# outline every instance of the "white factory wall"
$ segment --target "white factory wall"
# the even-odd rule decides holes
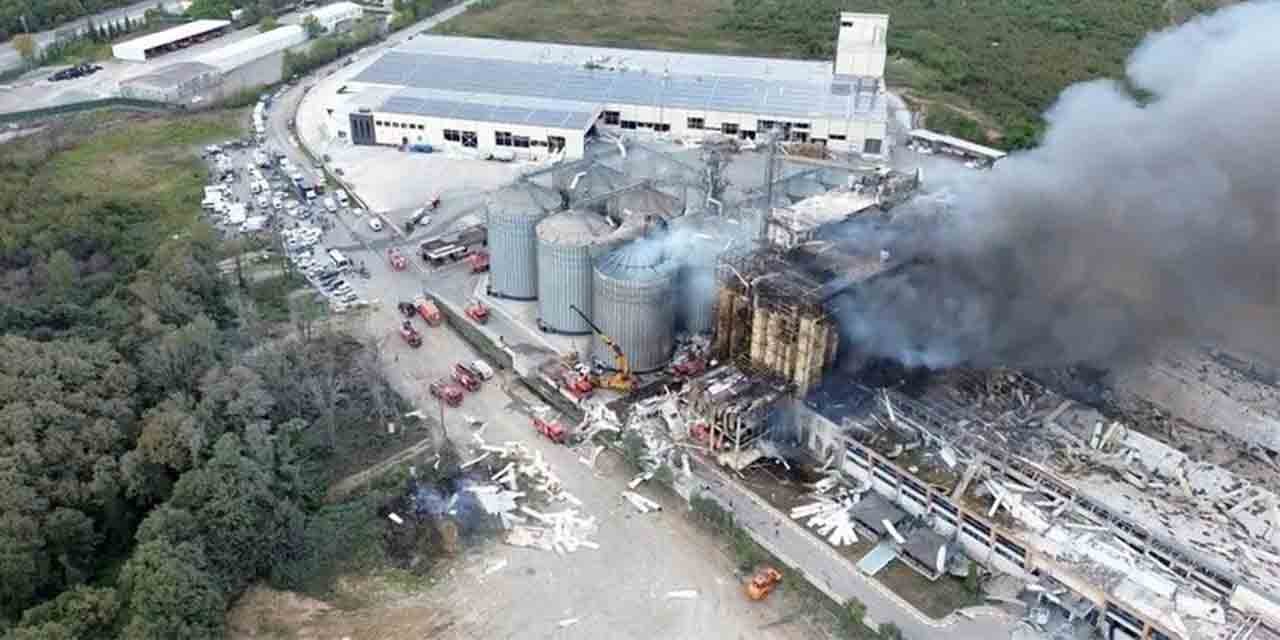
[[[363,14],[363,9],[360,5],[350,2],[337,2],[317,9],[307,14],[316,17],[320,25],[328,32],[338,31],[344,23],[357,21]]]
[[[834,151],[849,153],[863,153],[867,139],[880,140],[880,153],[870,155],[886,155],[889,147],[887,120],[857,118],[850,120],[836,120],[824,118],[804,118],[773,116],[766,114],[753,114],[618,104],[604,106],[604,111],[617,111],[620,115],[618,120],[668,125],[670,137],[699,139],[710,133],[721,133],[726,123],[740,131],[756,131],[760,120],[782,121],[807,125],[807,129],[793,128],[793,132],[806,130],[810,140],[824,140],[828,148]],[[696,129],[688,127],[691,118],[702,120],[702,128]],[[608,126],[610,130],[621,130],[620,126],[606,125],[602,119],[598,124]]]
[[[377,144],[399,146],[407,139],[410,144],[425,143],[437,147],[465,149],[459,142],[445,140],[444,130],[475,132],[477,136],[477,146],[473,150],[484,156],[499,151],[511,151],[521,158],[538,159],[546,157],[549,153],[548,147],[542,146],[522,148],[495,145],[495,131],[508,132],[515,136],[525,136],[534,141],[546,142],[549,136],[559,136],[565,139],[564,155],[568,160],[583,157],[585,146],[585,131],[489,122],[482,122],[406,114],[384,113],[375,111],[372,115],[375,122],[375,140]],[[411,127],[379,125],[378,122],[405,125],[421,125],[422,129]],[[349,129],[349,123],[342,123],[343,129]]]
[[[889,16],[883,14],[841,13],[834,70],[837,75],[883,78],[886,61],[887,44],[886,40]]]

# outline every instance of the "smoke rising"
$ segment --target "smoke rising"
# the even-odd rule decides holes
[[[1280,190],[1280,60],[1280,3],[1241,4],[1147,37],[1126,62],[1126,82],[1095,80],[1067,88],[1045,115],[1049,127],[1039,148],[1011,155],[991,172],[973,174],[913,203],[884,228],[861,224],[843,230],[846,242],[890,248],[902,269],[836,302],[845,337],[870,354],[937,368],[955,365],[1036,367],[1084,363],[1105,365],[1173,341],[1230,340],[1235,333],[1254,331],[1244,311],[1276,305]],[[925,215],[940,208],[947,210],[942,216]]]

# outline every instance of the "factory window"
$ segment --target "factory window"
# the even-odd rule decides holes
[[[512,146],[512,135],[510,132],[500,131],[495,131],[495,144],[498,146]]]
[[[873,154],[877,154],[881,153],[882,145],[882,139],[868,138],[864,142],[864,153]]]
[[[932,498],[931,503],[942,511],[954,515],[957,511],[956,507],[948,500],[941,495],[935,494]]]
[[[903,477],[903,484],[909,488],[914,489],[917,494],[923,495],[927,493],[927,491],[924,485],[909,477]]]
[[[1173,640],[1169,636],[1157,630],[1152,630],[1151,635],[1151,640]]]
[[[653,128],[655,131],[662,132],[669,132],[671,127],[670,124],[655,124]]]
[[[754,140],[756,137],[756,132],[751,130],[742,130],[739,134],[742,139],[747,140]]]
[[[526,136],[512,136],[512,142],[513,146],[520,148],[530,148],[530,138]]]
[[[847,139],[847,136],[843,134],[829,134],[829,139],[834,141],[836,140],[843,141]]]
[[[625,120],[620,121],[620,125],[622,129],[637,129],[639,124],[635,121]]]
[[[705,125],[705,121],[703,118],[693,117],[689,117],[687,120],[687,128],[689,129],[698,130],[703,129]]]
[[[739,125],[735,123],[722,123],[721,128],[722,133],[726,135],[736,135],[739,129]]]
[[[463,131],[461,134],[461,141],[463,146],[466,147],[474,148],[478,147],[478,137],[475,131]]]
[[[965,525],[979,531],[984,537],[990,535],[990,530],[989,526],[970,515],[966,514],[963,517],[963,521]]]
[[[805,123],[798,122],[790,124],[791,128],[807,130],[810,126],[809,123]]]
[[[443,132],[443,137],[445,141],[456,142],[461,142],[461,133],[456,130],[445,129]]]
[[[850,21],[842,21],[841,24],[842,27],[853,27],[854,23]]]
[[[602,114],[606,125],[618,125],[620,122],[620,112],[614,111],[604,111]]]
[[[566,145],[566,138],[559,136],[548,136],[548,147],[551,152],[558,152],[564,149]]]

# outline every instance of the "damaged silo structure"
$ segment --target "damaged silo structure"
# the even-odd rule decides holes
[[[596,264],[593,297],[593,321],[609,336],[613,338],[626,356],[632,371],[640,373],[661,369],[669,362],[674,346],[676,264],[668,253],[662,237],[645,237],[622,246],[599,259]],[[592,341],[592,354],[608,366],[614,366],[612,352],[597,338]]]
[[[536,186],[526,184],[509,187],[497,192],[488,205],[486,217],[490,255],[489,293],[494,296],[519,300],[533,300],[538,296],[536,226],[552,210],[558,208],[559,200],[556,195]]]
[[[606,250],[608,238],[614,229],[603,218],[595,213],[577,210],[568,210],[547,217],[537,224],[537,275],[539,328],[545,331],[568,334],[585,334],[591,332],[591,328],[571,307],[576,307],[586,314],[592,313],[592,291],[594,260]]]

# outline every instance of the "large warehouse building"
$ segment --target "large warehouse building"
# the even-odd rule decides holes
[[[307,16],[316,18],[320,26],[325,32],[334,33],[346,31],[353,24],[360,19],[363,14],[363,8],[359,5],[352,2],[343,1],[329,4],[309,12]]]
[[[144,62],[161,54],[221,35],[229,31],[231,22],[224,20],[211,20],[205,19],[182,24],[169,29],[117,44],[112,47],[113,56],[119,59],[140,62]]]
[[[841,13],[835,61],[809,61],[694,54],[440,36],[421,36],[388,52],[353,79],[343,103],[334,106],[336,131],[356,144],[381,145],[426,144],[472,148],[480,155],[509,151],[519,156],[540,157],[562,149],[568,159],[582,156],[586,139],[599,130],[645,130],[693,140],[711,131],[748,140],[770,129],[783,133],[788,141],[821,143],[834,151],[880,157],[888,153],[886,108],[883,83],[888,15]]]

